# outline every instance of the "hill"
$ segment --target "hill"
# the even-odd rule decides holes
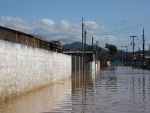
[[[66,44],[62,46],[63,50],[68,50],[75,51],[82,50],[82,42],[74,42],[70,44]],[[108,52],[108,49],[105,49],[99,46],[97,47],[100,48],[101,48],[102,52]],[[96,48],[96,44],[94,44],[94,51]],[[86,44],[86,48],[87,47],[91,45]]]

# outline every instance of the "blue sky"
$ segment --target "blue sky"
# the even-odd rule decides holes
[[[150,6],[150,1],[148,0],[89,0],[14,0],[1,0],[0,7],[0,25],[8,27],[39,36],[49,40],[61,40],[62,44],[71,43],[77,41],[81,41],[81,20],[84,16],[85,29],[87,30],[87,43],[91,45],[91,37],[94,37],[95,44],[98,39],[98,45],[104,47],[106,43],[115,44],[119,48],[125,50],[125,48],[121,48],[121,46],[128,46],[128,51],[132,51],[132,46],[130,45],[132,40],[131,35],[136,35],[137,37],[135,40],[135,50],[138,50],[138,47],[142,49],[142,45],[141,41],[142,37],[142,30],[144,27],[145,31],[146,45],[146,49],[148,49],[148,44],[150,44],[150,12],[149,14],[150,9],[149,4]]]

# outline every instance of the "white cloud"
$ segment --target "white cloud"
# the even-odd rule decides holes
[[[85,28],[90,29],[95,29],[93,30],[101,29],[105,29],[105,26],[99,24],[93,21],[85,21]]]
[[[40,25],[49,27],[53,27],[55,25],[53,21],[54,20],[52,20],[45,18],[40,20],[39,20],[33,24],[38,25]]]
[[[124,37],[117,37],[113,35],[107,34],[109,35],[105,34],[92,32],[87,32],[91,35],[88,35],[87,40],[88,40],[87,43],[88,41],[90,45],[92,42],[92,37],[94,37],[94,43],[95,45],[98,40],[98,45],[104,48],[106,43],[114,45],[118,46],[117,47],[117,48],[125,50],[123,49],[125,48],[121,48],[122,44],[121,46],[122,43],[125,44],[125,45],[130,43],[128,39]]]
[[[69,29],[71,26],[71,24],[65,20],[63,20],[59,23],[61,24],[63,28]]]
[[[68,21],[64,20],[63,20],[59,23],[55,24],[53,20],[46,18],[38,20],[32,23],[26,21],[20,18],[6,17],[0,17],[0,25],[7,27],[9,27],[20,31],[25,32],[32,34],[34,34],[43,38],[50,40],[58,40],[62,41],[63,45],[65,43],[72,43],[74,41],[81,41],[80,36],[81,38],[81,28],[79,24],[78,23],[76,24],[69,23]]]
[[[3,23],[1,24],[7,27],[17,28],[24,29],[32,27],[32,26],[33,25],[28,22],[24,20],[19,18],[5,17],[1,17],[0,19],[0,23]]]
[[[63,43],[62,44],[70,43],[78,41],[80,42],[82,41],[81,34],[81,23],[71,23],[65,20],[60,21],[59,23],[55,23],[53,20],[46,18],[38,20],[32,23],[26,21],[20,18],[6,17],[0,17],[0,25],[7,27],[9,27],[20,31],[25,32],[39,36],[48,40],[59,40]],[[94,44],[98,40],[100,46],[105,47],[106,42],[107,43],[112,44],[119,46],[121,41],[123,41],[123,38],[119,38],[115,37],[112,35],[106,35],[98,34],[94,34],[94,32],[91,32],[92,35],[87,34],[87,43],[90,44],[91,44],[92,38],[93,35],[94,39]],[[99,24],[93,21],[87,21],[86,20],[84,29],[89,29],[92,31],[97,30],[101,31],[101,30],[105,29],[105,26]]]

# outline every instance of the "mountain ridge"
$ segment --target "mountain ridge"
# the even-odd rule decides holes
[[[68,50],[75,51],[82,50],[82,42],[74,42],[70,44],[66,44],[62,46],[63,50]],[[108,49],[105,49],[99,46],[97,47],[100,48],[101,48],[102,52],[108,52]],[[96,49],[96,44],[92,45],[94,46],[94,49]],[[86,44],[86,47],[91,46],[88,44]]]

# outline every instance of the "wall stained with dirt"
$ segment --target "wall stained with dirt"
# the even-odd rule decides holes
[[[22,93],[24,93],[32,90],[52,83],[57,82],[61,79],[63,79],[71,76],[71,56],[64,54],[46,50],[45,49],[35,48],[30,46],[14,43],[9,42],[1,40],[0,41],[0,101],[4,100]]]

